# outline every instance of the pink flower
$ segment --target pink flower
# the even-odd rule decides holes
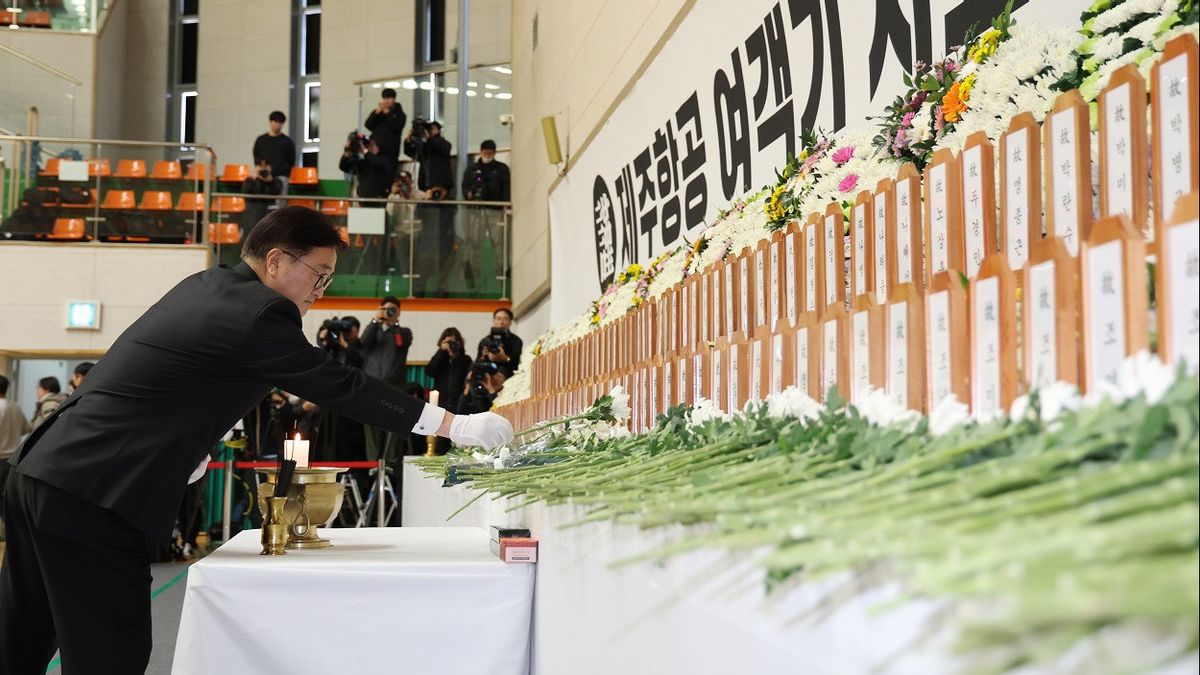
[[[832,156],[832,160],[835,165],[842,165],[849,161],[854,155],[854,146],[843,146],[835,151]]]
[[[945,126],[945,122],[941,105],[935,107],[934,114],[935,112],[935,134],[940,135]]]
[[[858,175],[853,173],[849,173],[838,183],[838,190],[841,192],[849,192],[856,187],[859,179]]]

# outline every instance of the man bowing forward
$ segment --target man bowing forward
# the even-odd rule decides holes
[[[85,382],[16,450],[2,508],[9,541],[0,576],[0,675],[42,675],[57,647],[65,673],[144,673],[151,652],[150,575],[146,539],[167,539],[185,487],[219,437],[276,386],[363,423],[398,433],[438,434],[464,445],[494,447],[511,441],[513,432],[509,422],[492,413],[456,416],[400,392],[385,383],[336,362],[303,337],[301,318],[329,285],[342,242],[328,217],[304,207],[285,207],[265,216],[246,237],[239,266],[208,269],[184,279],[128,328],[90,372]]]

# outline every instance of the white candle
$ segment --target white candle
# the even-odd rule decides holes
[[[429,403],[435,406],[439,405],[440,392],[437,390],[431,390],[429,393]]]
[[[297,433],[295,439],[291,441],[285,440],[284,445],[284,451],[285,459],[292,459],[296,461],[296,468],[307,468],[309,465],[309,441],[305,440],[301,440],[299,433]]]

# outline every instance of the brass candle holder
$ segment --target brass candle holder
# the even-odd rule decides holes
[[[436,443],[437,437],[433,435],[426,436],[426,448],[425,457],[436,457]]]
[[[285,520],[285,506],[287,501],[287,497],[277,497],[269,496],[265,498],[266,509],[263,513],[263,522],[261,540],[263,548],[260,555],[285,555],[288,538],[288,529]]]
[[[264,532],[270,513],[270,500],[281,499],[285,502],[279,522],[285,526],[287,531],[286,549],[322,548],[331,546],[331,542],[318,536],[316,530],[341,510],[344,493],[343,486],[336,477],[346,469],[335,467],[313,467],[297,468],[288,489],[286,498],[273,497],[277,468],[257,468],[258,472],[266,475],[266,481],[258,486],[258,506],[264,517]]]

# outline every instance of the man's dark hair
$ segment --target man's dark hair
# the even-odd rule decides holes
[[[389,295],[382,298],[381,305],[390,303],[395,305],[400,306],[400,302],[398,298]]]
[[[512,311],[507,308],[502,307],[496,309],[493,313],[493,318],[498,314],[502,313],[507,314],[510,321],[514,320],[514,315]]]
[[[82,362],[76,366],[74,370],[74,374],[86,377],[95,364],[92,362]]]
[[[243,259],[262,260],[272,248],[279,248],[298,256],[304,255],[315,248],[335,248],[340,251],[346,247],[331,219],[325,215],[303,206],[287,206],[270,212],[253,226],[243,244],[241,255]]]
[[[61,386],[59,380],[53,376],[40,379],[38,384],[43,389],[52,394],[57,394],[61,392]]]
[[[9,379],[1,374],[0,376],[0,396],[6,396],[9,388]]]
[[[381,93],[381,98],[386,99],[395,99],[397,96],[397,92],[392,88],[384,88]]]
[[[286,118],[285,114],[281,111],[275,110],[277,111],[272,111],[269,115],[269,121],[277,122],[282,124],[286,122]]]
[[[483,141],[480,146],[480,150],[489,150],[494,151],[498,148],[494,140],[489,139]]]
[[[341,319],[356,328],[361,328],[361,324],[359,320],[353,316],[345,316]]]

